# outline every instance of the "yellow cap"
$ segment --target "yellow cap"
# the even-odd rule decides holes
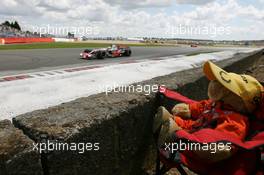
[[[231,73],[227,72],[209,61],[207,61],[204,65],[203,69],[205,74],[209,80],[215,80],[219,81],[222,85],[240,97],[241,97],[245,104],[247,108],[248,112],[252,112],[260,102],[263,90],[263,86],[254,78],[248,75],[240,75],[235,73]]]

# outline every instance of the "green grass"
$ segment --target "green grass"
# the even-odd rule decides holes
[[[9,50],[28,49],[43,49],[60,48],[97,48],[106,47],[110,45],[109,43],[85,43],[77,42],[73,43],[59,42],[56,42],[52,43],[40,43],[26,44],[22,44],[0,45],[0,50]],[[127,44],[130,46],[144,47],[159,46],[164,46],[166,45],[150,44]]]

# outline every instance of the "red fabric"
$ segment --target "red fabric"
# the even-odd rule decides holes
[[[182,163],[192,170],[198,173],[205,174],[214,174],[218,175],[222,174],[239,175],[253,174],[255,169],[256,169],[257,157],[258,156],[254,148],[256,148],[264,145],[264,134],[263,130],[264,126],[259,121],[254,123],[250,123],[251,129],[256,130],[258,129],[263,131],[256,135],[249,141],[243,141],[242,136],[238,137],[233,134],[228,132],[224,132],[220,129],[212,129],[208,128],[199,130],[193,133],[190,133],[184,130],[177,131],[176,136],[180,139],[188,140],[190,142],[206,143],[225,142],[230,142],[238,148],[243,148],[230,159],[224,161],[213,164],[209,164],[196,158],[192,152],[188,151],[181,154],[181,159]],[[194,110],[192,111],[192,115],[198,115],[203,109],[207,105],[200,104],[181,95],[179,93],[168,90],[165,88],[162,93],[169,98],[182,102],[189,104],[192,106],[197,106],[196,111]],[[256,112],[255,115],[258,120],[264,121],[264,100],[262,99],[261,105]],[[171,167],[173,167],[173,162],[166,160],[161,154],[161,160],[166,164]],[[203,104],[208,104],[211,102],[205,102],[204,100]],[[194,124],[189,121],[189,125]],[[259,174],[263,174],[263,172],[259,172]],[[229,126],[224,124],[223,126]]]
[[[159,92],[163,94],[167,97],[172,99],[175,100],[188,104],[196,102],[196,101],[190,99],[180,94],[170,90],[164,87],[160,87]]]
[[[190,169],[195,172],[200,174],[217,175],[247,175],[254,174],[256,170],[257,158],[257,152],[252,150],[252,151],[243,152],[241,151],[237,152],[236,155],[227,160],[225,160],[215,163],[209,163],[205,161],[201,161],[200,159],[194,159],[196,158],[192,155],[191,154],[189,158],[188,156],[190,155],[181,154],[181,159],[183,163],[184,164]]]
[[[47,42],[54,42],[55,40],[51,38],[0,38],[0,40],[2,43],[3,44],[9,44],[24,43],[32,43]]]
[[[256,170],[257,158],[257,152],[253,151],[249,151],[247,152],[237,152],[236,155],[231,158],[230,159],[219,162],[213,164],[207,163],[204,161],[199,160],[201,159],[196,159],[195,156],[191,155],[191,153],[186,155],[187,154],[181,154],[180,156],[183,164],[196,173],[200,174],[217,175],[245,175],[254,174]],[[167,159],[166,159],[162,153],[160,153],[160,159],[168,169],[174,168],[179,166],[179,163],[174,162]],[[263,172],[259,172],[259,174],[257,175],[263,175]],[[192,156],[191,160],[188,156]]]
[[[177,134],[178,137],[187,139],[193,141],[203,143],[212,142],[223,141],[227,141],[231,142],[240,147],[246,149],[251,149],[259,146],[264,145],[264,132],[260,132],[249,141],[244,142],[231,135],[223,133],[219,131],[211,129],[203,129],[201,130],[191,134],[183,130],[178,131]],[[169,90],[165,87],[161,87],[159,92],[163,94],[167,97],[178,101],[183,102],[188,104],[197,103],[197,101],[191,100],[174,91]],[[263,117],[264,103],[264,99],[263,97],[261,106],[262,105],[255,113],[259,115],[259,119]]]
[[[190,142],[209,143],[219,142],[223,141],[230,142],[235,145],[242,148],[247,149],[249,150],[259,146],[264,145],[264,132],[262,132],[253,137],[250,141],[242,141],[238,139],[232,135],[227,134],[217,130],[211,129],[203,129],[191,134],[183,130],[180,130],[176,132],[177,137],[182,139],[186,139],[190,141]]]
[[[189,104],[189,106],[191,111],[191,115],[193,119],[197,119],[204,111],[211,110],[212,108],[212,103],[214,103],[210,100],[203,100],[203,101],[192,103]]]
[[[241,140],[244,140],[247,134],[247,132],[249,128],[248,119],[247,117],[233,111],[223,109],[221,108],[226,108],[220,103],[214,103],[210,100],[204,100],[200,102],[191,103],[189,106],[191,111],[192,119],[187,120],[180,117],[175,117],[175,122],[182,128],[187,131],[191,132],[196,128],[197,128],[210,127],[205,125],[210,123],[214,120],[216,126],[214,129],[233,136],[236,137]]]

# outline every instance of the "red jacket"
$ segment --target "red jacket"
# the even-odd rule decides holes
[[[233,111],[228,107],[226,107],[220,103],[215,104],[210,100],[205,100],[197,103],[193,103],[189,105],[190,107],[192,119],[185,120],[181,118],[176,116],[175,118],[175,122],[182,128],[187,131],[192,132],[193,132],[202,128],[211,128],[225,133],[230,134],[242,140],[244,140],[247,134],[249,128],[249,124],[248,119],[247,117],[239,113]]]

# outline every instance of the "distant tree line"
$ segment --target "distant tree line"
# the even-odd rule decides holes
[[[3,23],[1,24],[4,25],[18,30],[21,31],[21,28],[17,21],[12,22],[6,21]]]

